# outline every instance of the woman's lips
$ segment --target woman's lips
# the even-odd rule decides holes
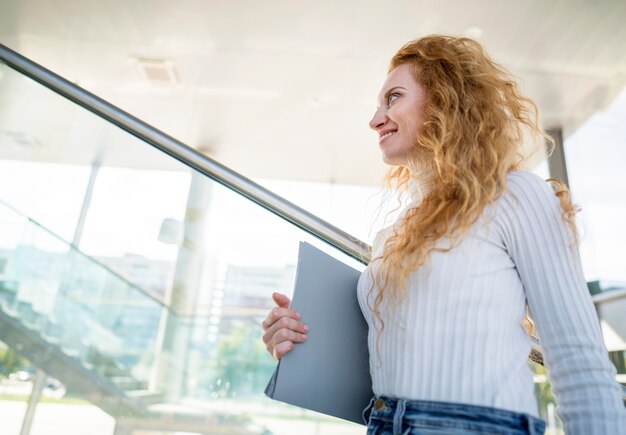
[[[379,141],[379,145],[383,145],[381,144],[387,139],[393,135],[397,132],[397,130],[393,130],[393,131],[386,132],[386,133],[380,136]]]

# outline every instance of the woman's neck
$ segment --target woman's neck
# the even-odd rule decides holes
[[[433,182],[431,177],[424,173],[422,173],[413,175],[409,181],[410,204],[415,205],[419,203],[429,192],[433,186]]]

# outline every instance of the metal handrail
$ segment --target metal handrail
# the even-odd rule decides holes
[[[190,167],[243,196],[280,217],[338,249],[362,263],[367,264],[370,258],[370,246],[329,223],[225,166],[152,126],[78,86],[7,47],[0,43],[0,59],[10,67],[97,115]]]
[[[163,308],[169,309],[173,314],[180,317],[178,313],[175,312],[162,301],[144,289],[133,283],[113,269],[100,261],[94,257],[88,255],[83,252],[76,246],[68,242],[48,228],[15,208],[11,205],[0,199],[0,207],[4,207],[14,214],[25,220],[30,224],[68,248],[69,252],[74,253],[85,260],[95,265],[101,270],[138,292]],[[77,300],[75,295],[73,299]]]
[[[92,112],[203,174],[236,192],[246,197],[275,214],[335,247],[348,255],[365,264],[369,262],[371,250],[370,246],[254,182],[148,124],[74,84],[5,46],[0,43],[0,59],[12,68]],[[537,342],[533,344],[530,358],[543,366],[543,357]]]
[[[601,304],[606,302],[610,302],[626,298],[626,289],[616,289],[612,290],[606,291],[599,293],[592,296],[592,300],[595,305]]]
[[[119,108],[89,92],[5,46],[0,43],[0,60],[19,72],[117,126],[199,172],[256,203],[271,212],[340,250],[363,264],[369,263],[371,252],[370,246],[329,223],[296,205],[240,174],[227,167]],[[533,342],[530,358],[543,366],[543,356],[538,342]]]
[[[199,172],[256,203],[271,212],[327,243],[362,263],[366,264],[370,261],[371,247],[367,244],[249,179],[117,107],[89,92],[5,46],[0,43],[0,59],[10,67],[117,126]],[[540,365],[545,365],[539,342],[533,342],[529,358]],[[626,402],[626,388],[622,386],[624,399]]]

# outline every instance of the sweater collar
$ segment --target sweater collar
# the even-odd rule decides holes
[[[409,181],[409,190],[410,196],[409,205],[414,206],[418,205],[427,194],[432,190],[433,184],[432,178],[424,174],[418,174],[411,177]]]

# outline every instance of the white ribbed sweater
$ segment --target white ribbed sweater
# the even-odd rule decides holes
[[[377,351],[375,320],[371,310],[376,291],[373,287],[372,273],[380,262],[374,260],[360,277],[358,289],[359,304],[369,325],[370,370],[375,394],[407,399],[455,402],[495,407],[537,415],[537,406],[533,393],[532,373],[528,365],[530,341],[521,324],[527,301],[538,332],[558,405],[557,411],[564,422],[567,434],[626,434],[626,414],[612,364],[608,360],[595,311],[585,284],[577,252],[572,246],[571,234],[562,219],[560,205],[550,186],[536,175],[524,171],[508,174],[506,192],[492,205],[486,208],[481,218],[451,252],[432,252],[429,261],[410,275],[407,297],[399,307],[384,317],[385,325]],[[373,259],[381,253],[385,239],[393,229],[382,230],[374,245]]]

